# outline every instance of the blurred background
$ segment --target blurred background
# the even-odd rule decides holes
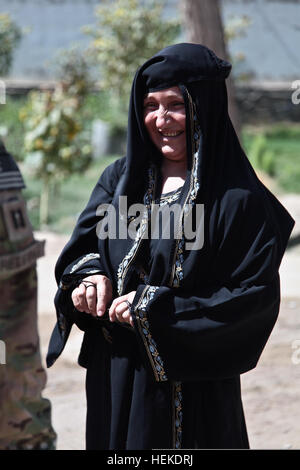
[[[257,368],[242,378],[245,409],[249,432],[250,444],[253,448],[300,448],[300,352],[299,299],[300,245],[300,58],[297,46],[300,42],[300,0],[120,0],[0,0],[0,138],[20,166],[26,185],[24,192],[29,216],[36,238],[46,240],[46,255],[38,261],[39,303],[39,326],[43,361],[54,320],[53,296],[56,290],[53,273],[55,262],[103,169],[115,159],[126,154],[127,109],[132,79],[138,66],[163,47],[178,42],[192,42],[205,44],[234,65],[228,85],[230,115],[248,157],[265,185],[274,192],[295,218],[296,225],[281,267],[282,287],[282,312]],[[82,333],[77,331],[72,334],[63,357],[48,372],[48,383],[44,393],[52,402],[54,427],[58,433],[58,449],[84,449],[84,421],[85,417],[84,372],[76,363]]]

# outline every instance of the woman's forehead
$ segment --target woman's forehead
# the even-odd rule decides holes
[[[179,87],[177,86],[173,86],[175,87],[172,87],[164,89],[157,91],[147,93],[144,97],[144,99],[151,98],[156,98],[158,99],[172,97],[178,97],[182,98],[182,93]]]

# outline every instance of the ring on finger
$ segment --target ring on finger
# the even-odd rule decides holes
[[[97,285],[94,283],[90,281],[82,281],[81,284],[83,284],[86,288],[91,287],[97,288]]]

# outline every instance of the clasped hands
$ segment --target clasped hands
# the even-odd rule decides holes
[[[112,299],[112,286],[110,280],[104,275],[94,275],[86,277],[82,280],[78,287],[74,289],[71,295],[74,307],[79,311],[88,313],[95,317],[100,317],[104,315],[108,306]],[[135,295],[136,291],[133,291],[129,293],[114,299],[109,309],[109,318],[111,322],[117,321],[123,323],[127,323],[133,326],[133,320],[129,309]]]

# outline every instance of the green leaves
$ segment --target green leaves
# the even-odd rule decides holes
[[[25,161],[34,176],[42,181],[43,185],[40,200],[40,225],[49,223],[49,195],[53,187],[72,174],[86,171],[92,159],[92,150],[90,142],[90,135],[85,133],[82,122],[78,117],[83,106],[85,98],[89,90],[88,76],[85,72],[83,59],[71,52],[70,56],[65,57],[61,69],[62,78],[54,91],[42,92],[34,91],[29,94],[26,105],[20,110],[20,120],[24,123],[25,135],[24,141]]]
[[[81,124],[76,118],[77,113],[79,106],[79,98],[75,96],[71,96],[65,92],[62,88],[58,88],[55,92],[49,92],[43,93],[34,91],[29,94],[27,105],[21,110],[20,119],[24,122],[25,132],[25,136],[24,143],[27,163],[34,162],[34,166],[33,170],[37,177],[46,178],[52,178],[56,180],[60,180],[75,171],[82,171],[87,167],[91,160],[91,148],[81,134],[82,128]],[[84,145],[85,152],[81,152]]]
[[[3,12],[0,16],[0,76],[4,76],[8,74],[12,64],[14,50],[15,50],[22,36],[21,30],[11,18],[8,14],[3,14]]]
[[[164,2],[152,0],[144,6],[140,0],[116,0],[113,4],[109,0],[104,0],[96,10],[97,26],[85,28],[85,32],[92,37],[90,51],[95,61],[99,65],[101,89],[111,91],[119,101],[121,109],[126,110],[129,99],[131,84],[136,71],[143,63],[162,48],[173,43],[181,30],[179,21],[163,18]]]

